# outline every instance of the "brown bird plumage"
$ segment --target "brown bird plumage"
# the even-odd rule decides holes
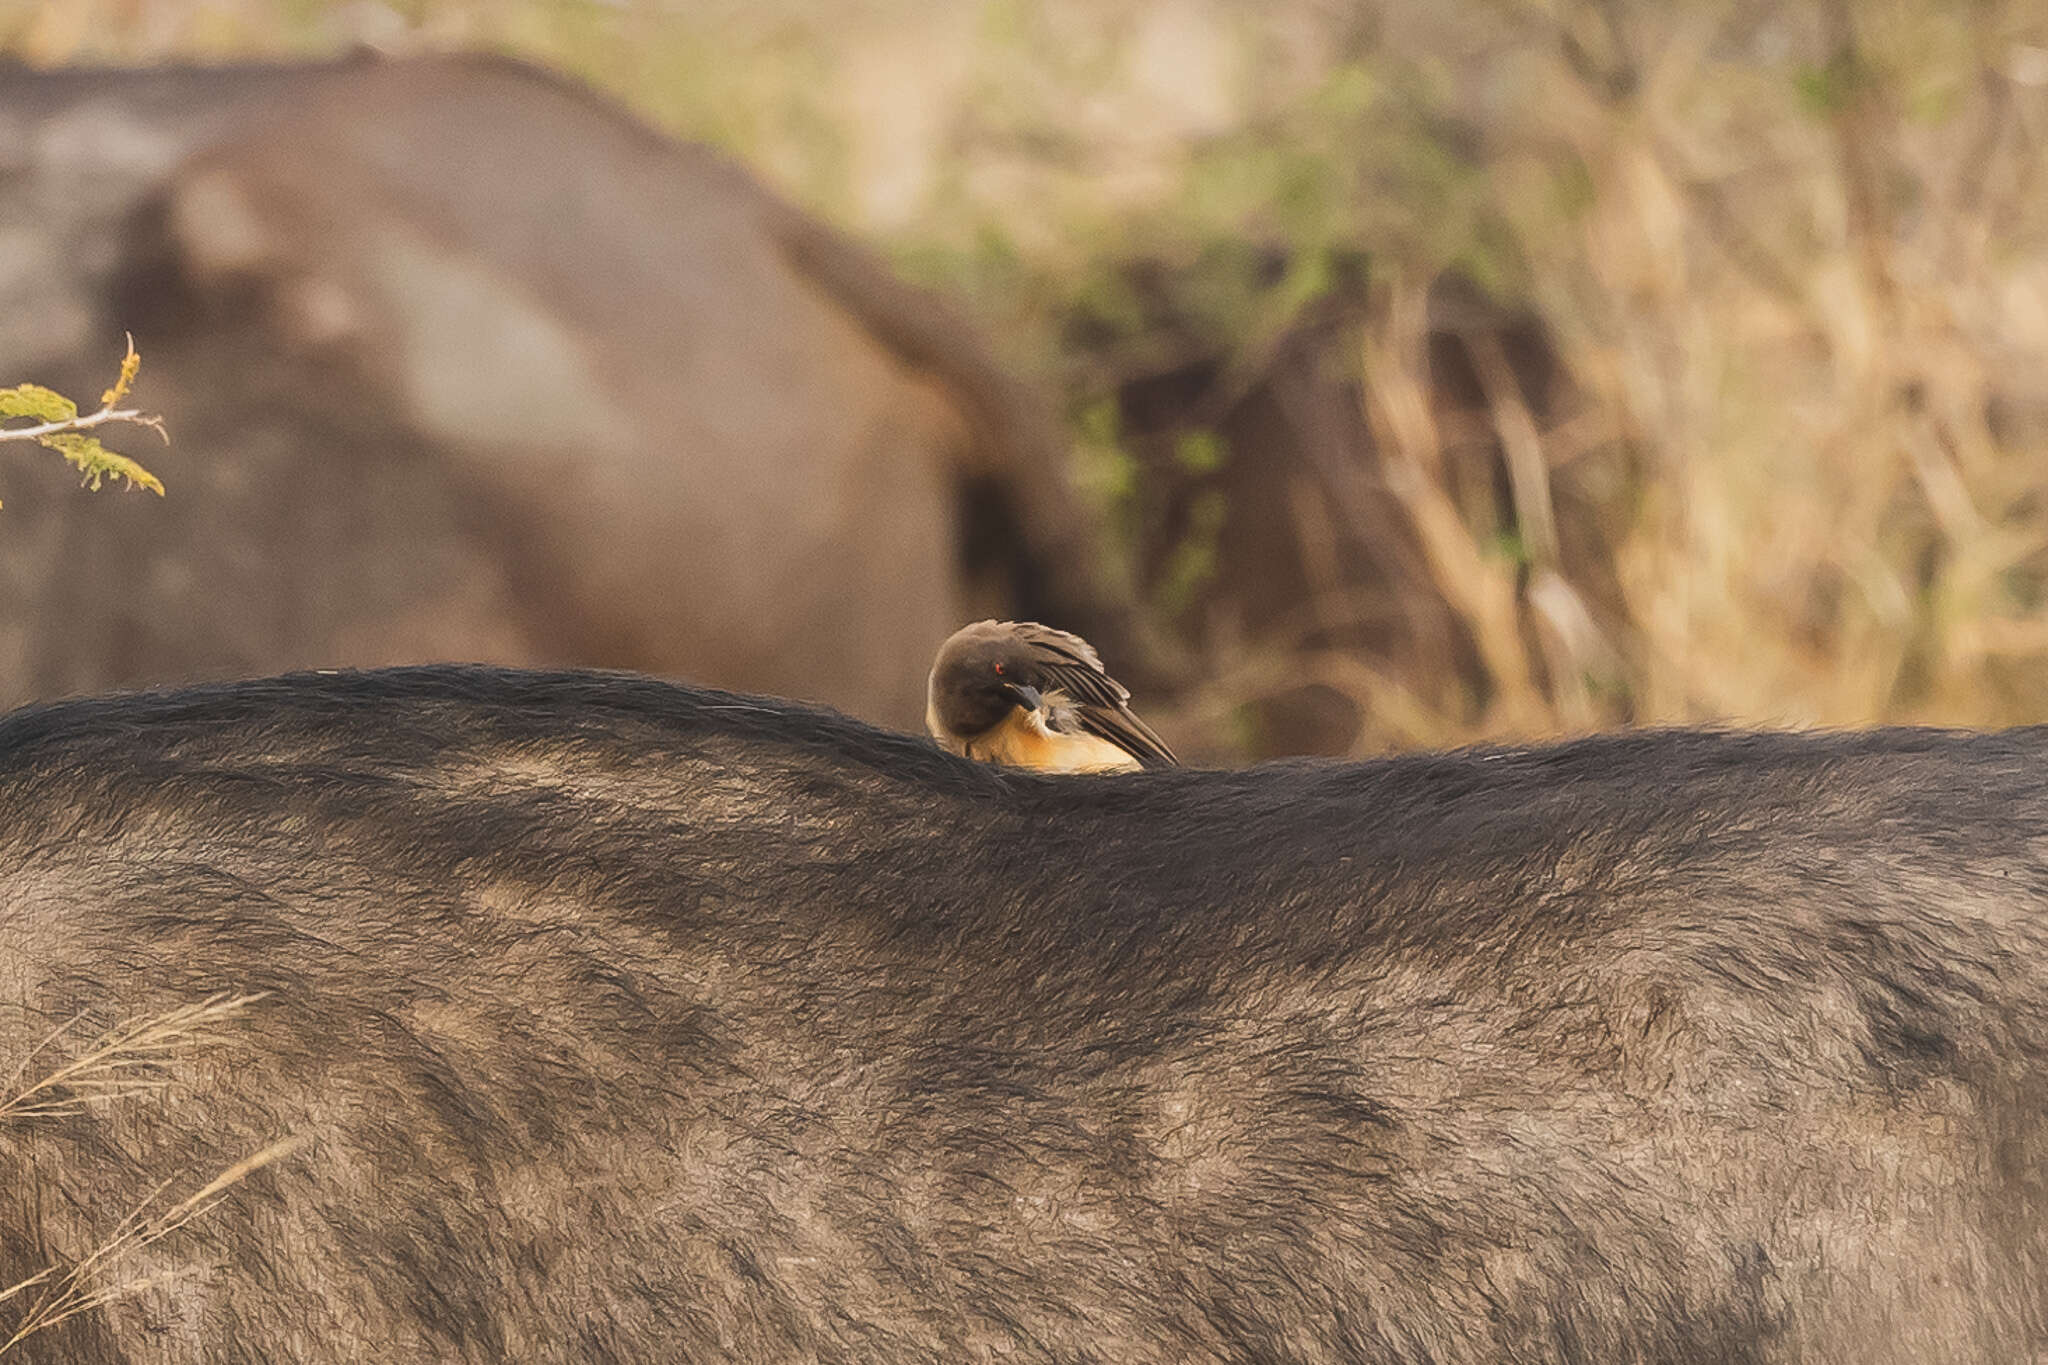
[[[1128,708],[1129,691],[1107,674],[1095,649],[1077,636],[1036,623],[989,620],[964,627],[941,646],[928,682],[927,725],[943,748],[969,758],[1050,771],[1107,771],[1176,765],[1178,760],[1157,734]]]

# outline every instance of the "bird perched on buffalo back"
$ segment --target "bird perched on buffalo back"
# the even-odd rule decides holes
[[[1176,765],[1178,759],[1157,735],[1128,708],[1129,691],[1107,674],[1095,649],[1078,636],[1034,623],[989,620],[964,627],[942,645],[928,681],[927,725],[941,746],[958,755],[1009,765],[1058,772],[1113,771]]]

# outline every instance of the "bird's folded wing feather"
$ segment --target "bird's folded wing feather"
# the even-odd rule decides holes
[[[1095,650],[1078,637],[1043,626],[1019,633],[1029,647],[1034,670],[1043,676],[1034,680],[1044,691],[1059,690],[1073,704],[1074,716],[1081,729],[1125,750],[1147,767],[1178,765],[1178,760],[1157,734],[1128,708],[1128,690],[1106,674]]]

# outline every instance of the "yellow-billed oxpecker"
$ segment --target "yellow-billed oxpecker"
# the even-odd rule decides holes
[[[928,681],[927,725],[935,739],[946,750],[972,759],[1053,772],[1102,772],[1177,765],[1177,759],[1157,734],[1128,708],[1129,691],[1106,673],[1096,650],[1080,637],[1039,624],[988,620],[962,628],[942,645]]]

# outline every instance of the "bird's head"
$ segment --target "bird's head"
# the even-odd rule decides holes
[[[984,622],[965,628],[949,639],[938,655],[928,683],[930,711],[954,736],[980,735],[1003,721],[1015,707],[1034,711],[1044,704],[1028,649],[1003,622]]]

